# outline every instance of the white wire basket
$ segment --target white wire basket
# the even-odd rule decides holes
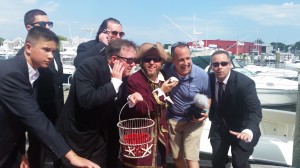
[[[120,140],[119,141],[121,145],[121,154],[126,157],[129,158],[143,158],[148,156],[152,153],[153,145],[153,138],[154,122],[150,117],[150,113],[148,104],[144,101],[144,102],[147,106],[148,110],[148,118],[136,118],[128,119],[121,121],[120,117],[121,113],[124,108],[129,102],[126,103],[122,108],[119,115],[119,121],[117,124],[119,131]]]

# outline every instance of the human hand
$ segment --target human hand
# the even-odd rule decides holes
[[[22,155],[21,159],[20,168],[30,168],[30,166],[26,155]]]
[[[123,70],[124,72],[124,67],[121,61],[117,60],[116,60],[112,63],[114,64],[112,69],[111,76],[113,78],[117,78],[121,80],[122,80]]]
[[[98,38],[100,39],[98,40],[106,44],[107,45],[108,45],[111,39],[111,36],[110,38],[109,34],[107,30],[104,30],[103,32],[99,34]]]
[[[208,116],[208,114],[206,113],[201,113],[201,116],[203,116],[197,119],[196,117],[195,119],[193,115],[193,118],[192,122],[201,122],[205,120]]]
[[[176,82],[176,80],[172,80],[171,78],[167,80],[162,84],[163,85],[159,88],[165,93],[166,93],[170,92],[178,83],[178,79]]]
[[[229,130],[230,134],[234,135],[235,136],[239,139],[244,141],[245,142],[251,142],[251,135],[245,132],[236,132]]]
[[[137,92],[134,93],[129,96],[129,101],[130,101],[135,104],[141,101],[143,101],[143,98],[141,94]]]
[[[69,161],[71,165],[78,167],[89,168],[99,168],[101,167],[96,164],[92,162],[91,161],[81,157],[77,155],[74,151],[70,150],[65,156]]]

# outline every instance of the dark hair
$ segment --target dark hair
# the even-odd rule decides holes
[[[184,42],[178,42],[174,43],[171,47],[171,56],[173,57],[175,54],[175,49],[178,47],[185,47],[189,48],[188,44]]]
[[[109,19],[105,19],[101,24],[99,27],[98,31],[95,38],[97,42],[98,41],[100,40],[98,38],[101,33],[106,29],[107,29],[108,25],[108,22],[117,23],[115,24],[120,24],[121,26],[121,24],[117,19],[113,18],[107,18]]]
[[[228,52],[223,50],[218,50],[214,52],[211,56],[211,61],[212,63],[212,59],[215,55],[222,54],[226,54],[228,60],[230,60],[230,56]]]
[[[38,26],[31,28],[28,32],[25,42],[28,43],[34,44],[41,39],[43,39],[45,41],[54,41],[56,44],[57,45],[59,44],[59,40],[55,33],[51,31],[51,30],[44,27]]]
[[[110,56],[116,55],[120,55],[122,49],[127,48],[131,48],[131,47],[135,49],[136,51],[136,44],[132,41],[131,41],[124,39],[114,39],[116,40],[112,40],[106,48],[105,52],[106,56],[108,59],[112,57]]]
[[[35,16],[42,15],[46,15],[47,17],[47,14],[43,11],[38,9],[34,9],[29,11],[24,15],[24,21],[25,27],[28,25],[33,23],[35,18]]]

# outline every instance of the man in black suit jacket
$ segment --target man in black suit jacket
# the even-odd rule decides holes
[[[261,107],[257,94],[254,81],[248,77],[238,72],[231,70],[231,64],[229,54],[225,51],[216,51],[211,58],[211,66],[213,71],[210,75],[210,80],[212,92],[212,105],[210,109],[209,118],[212,122],[209,137],[213,151],[212,164],[214,168],[225,168],[225,164],[227,159],[227,154],[230,146],[231,146],[232,162],[234,168],[246,168],[250,167],[248,162],[249,158],[253,152],[255,146],[258,142],[261,132],[260,134],[259,124],[262,118]],[[224,95],[217,96],[220,92]]]
[[[134,62],[136,58],[136,47],[134,43],[128,40],[116,39],[110,43],[106,49],[106,56],[96,56],[88,58],[81,63],[74,73],[70,88],[70,91],[61,115],[57,123],[57,127],[63,135],[67,142],[72,148],[77,153],[81,156],[89,159],[100,165],[102,167],[113,168],[118,166],[119,138],[118,130],[116,125],[118,120],[120,109],[117,105],[125,105],[127,96],[121,96],[124,95],[124,84],[126,81],[125,77],[129,76],[132,68],[135,64]],[[64,166],[68,167],[68,165],[63,161]],[[135,96],[130,96],[133,101]]]
[[[122,26],[120,22],[117,19],[113,18],[108,18],[103,21],[99,27],[95,40],[91,40],[87,42],[83,43],[80,44],[77,49],[77,55],[74,60],[74,64],[76,68],[77,68],[80,63],[86,58],[93,56],[105,55],[105,49],[110,42],[111,40],[118,39],[122,39],[125,34],[122,30]]]
[[[62,64],[59,52],[58,50],[55,50],[53,62],[52,60],[48,68],[40,68],[39,71],[40,75],[37,81],[38,88],[37,95],[37,100],[42,112],[44,112],[47,117],[54,125],[62,109],[64,102],[63,88],[62,84],[63,70]],[[29,139],[28,157],[30,164],[31,168],[38,168],[42,167],[47,156],[47,152],[43,146],[43,145],[39,143],[37,139],[29,133],[28,137]],[[43,11],[38,9],[34,9],[27,12],[24,16],[24,24],[27,31],[36,26],[41,26],[49,29],[53,27],[53,22],[49,22],[47,14]],[[24,47],[19,51],[19,55],[24,52]]]
[[[0,167],[8,168],[18,166],[29,166],[24,154],[25,150],[25,129],[36,137],[40,141],[47,146],[56,157],[60,158],[65,156],[69,160],[72,165],[82,167],[88,166],[98,168],[99,166],[77,155],[71,150],[62,137],[56,130],[54,126],[40,109],[35,97],[35,82],[39,75],[38,68],[47,68],[53,59],[53,54],[57,47],[59,41],[56,35],[48,29],[44,27],[33,27],[28,33],[26,38],[24,52],[12,59],[7,60],[0,62],[0,129]],[[23,155],[21,163],[18,163],[20,152]]]

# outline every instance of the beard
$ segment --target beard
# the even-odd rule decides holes
[[[154,70],[148,71],[150,70],[144,67],[142,67],[142,68],[144,72],[147,76],[148,78],[153,80],[157,79],[160,69],[160,67],[158,67]]]

